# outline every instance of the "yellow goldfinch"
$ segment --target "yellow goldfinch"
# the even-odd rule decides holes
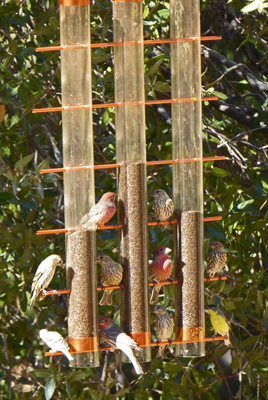
[[[225,337],[225,338],[224,342],[226,346],[230,346],[231,344],[230,340],[229,339],[229,327],[228,323],[227,323],[223,312],[218,308],[212,305],[209,305],[205,311],[209,314],[211,323],[213,328],[215,332]]]

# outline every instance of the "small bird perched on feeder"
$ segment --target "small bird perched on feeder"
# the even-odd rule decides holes
[[[172,215],[174,211],[174,207],[172,199],[169,197],[165,191],[161,189],[157,189],[151,194],[154,198],[153,203],[153,209],[155,213],[155,215],[158,221],[167,221]],[[165,230],[168,226],[167,224],[161,226],[161,230]]]
[[[116,211],[116,207],[115,202],[116,194],[112,192],[106,192],[101,198],[97,204],[93,205],[87,214],[83,216],[78,225],[86,228],[90,228],[94,223],[98,226],[102,225],[109,221],[112,218]]]
[[[224,315],[223,311],[221,311],[218,307],[211,305],[210,304],[205,311],[209,314],[211,323],[213,328],[215,332],[225,337],[225,338],[224,342],[226,346],[230,346],[231,344],[229,337],[229,326]]]
[[[207,272],[210,278],[217,274],[221,272],[224,267],[226,266],[227,256],[225,252],[223,244],[220,242],[211,242],[209,248],[208,256],[206,262],[207,260]]]
[[[107,255],[99,255],[97,258],[97,262],[101,265],[102,269],[101,270],[101,283],[105,288],[105,286],[118,285],[121,283],[123,276],[123,269],[121,265],[113,260]],[[105,290],[99,304],[102,305],[112,305],[112,294],[113,290]]]
[[[163,306],[157,305],[156,305],[153,310],[153,311],[156,315],[155,326],[156,324],[156,332],[157,340],[161,342],[162,341],[166,341],[170,340],[173,333],[174,327],[174,321],[173,319],[168,312]],[[158,350],[157,357],[161,357],[164,358],[164,351],[166,347],[165,345],[160,345]]]
[[[165,281],[170,278],[172,273],[173,265],[172,261],[168,255],[172,250],[166,247],[162,246],[157,249],[154,254],[153,262],[151,266],[151,270],[152,280],[155,282],[160,282]],[[154,304],[158,302],[158,298],[162,285],[157,285],[153,287],[150,303]]]
[[[141,351],[141,349],[133,339],[125,333],[123,331],[120,327],[113,323],[113,321],[108,317],[103,316],[99,318],[100,334],[103,339],[112,346],[112,348],[116,347],[125,353],[131,362],[137,374],[142,374],[144,373],[141,366],[137,360],[134,354],[132,349],[139,351]]]
[[[73,359],[72,355],[68,352],[69,347],[67,342],[66,341],[58,332],[54,331],[48,331],[47,329],[43,329],[39,331],[40,338],[50,347],[52,353],[60,351],[65,354],[69,361],[73,360]]]
[[[38,267],[33,280],[31,290],[31,299],[30,308],[33,308],[34,304],[42,291],[45,296],[46,294],[45,288],[47,288],[51,281],[54,275],[57,265],[63,266],[63,262],[60,256],[54,254],[49,256],[44,260],[40,264]]]

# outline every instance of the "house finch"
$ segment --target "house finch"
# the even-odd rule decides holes
[[[34,304],[35,304],[36,300],[42,291],[45,295],[46,293],[45,288],[47,288],[51,281],[54,275],[57,265],[63,266],[63,262],[60,256],[54,254],[49,256],[44,260],[41,263],[38,267],[33,280],[31,290],[31,299],[30,308],[33,308]]]
[[[161,189],[157,189],[151,194],[154,198],[153,203],[153,209],[155,213],[155,215],[158,221],[167,221],[172,215],[174,211],[174,207],[172,199],[169,197],[165,191]],[[162,225],[161,229],[164,230],[169,226],[167,225]]]
[[[154,307],[153,311],[156,315],[156,322],[155,320],[156,328],[156,332],[157,340],[161,342],[162,341],[169,341],[173,333],[174,327],[174,320],[163,306],[158,305]],[[158,350],[157,357],[161,357],[164,358],[164,351],[166,347],[165,345],[160,345]]]
[[[116,207],[115,202],[116,194],[111,192],[106,192],[101,198],[98,203],[91,207],[91,208],[87,214],[83,216],[79,223],[79,225],[86,228],[90,228],[92,224],[101,225],[105,224],[107,222],[112,218],[116,211]]]
[[[205,311],[209,314],[211,323],[213,328],[215,332],[225,337],[225,338],[224,342],[226,346],[230,346],[231,344],[230,340],[229,339],[229,327],[228,323],[227,323],[223,312],[218,308],[212,305],[209,305]]]
[[[114,261],[107,255],[100,255],[97,257],[97,261],[101,266],[102,267],[101,274],[101,283],[103,286],[118,285],[121,283],[123,275],[123,270],[122,266]],[[112,305],[112,294],[113,290],[105,290],[99,304],[102,305]]]
[[[116,347],[125,353],[130,360],[137,374],[144,374],[141,366],[137,360],[132,350],[132,349],[140,351],[141,350],[133,339],[125,333],[123,331],[120,327],[113,323],[113,321],[108,317],[103,316],[99,318],[100,334],[104,339],[107,342],[113,347]]]
[[[68,349],[69,347],[67,342],[66,341],[58,332],[54,331],[48,331],[47,329],[43,329],[39,331],[40,338],[51,348],[51,352],[55,352],[60,351],[65,354],[69,361],[73,360],[73,356],[69,353]]]
[[[207,259],[207,270],[209,277],[212,277],[217,274],[221,272],[221,270],[225,267],[227,259],[227,256],[224,250],[224,247],[222,243],[218,242],[211,242]]]
[[[154,254],[153,262],[151,266],[151,272],[153,281],[158,282],[166,281],[170,277],[172,272],[173,266],[172,260],[169,258],[168,254],[172,250],[164,246],[157,249]],[[158,285],[153,287],[152,293],[150,301],[153,304],[158,302],[158,296],[162,286]]]

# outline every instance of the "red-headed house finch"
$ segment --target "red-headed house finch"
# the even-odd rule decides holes
[[[101,284],[104,286],[118,285],[121,283],[123,275],[123,269],[121,265],[113,260],[107,255],[99,255],[97,258],[97,262],[101,265],[102,269],[101,270]],[[112,305],[112,294],[113,290],[105,290],[101,299],[99,303],[101,305]]]
[[[113,321],[108,317],[103,316],[99,318],[100,334],[103,339],[113,347],[116,347],[125,353],[130,360],[137,374],[142,374],[144,373],[141,366],[137,360],[132,350],[132,349],[140,351],[141,350],[133,339],[125,333],[123,331],[120,327],[113,323]]]
[[[57,265],[63,266],[63,262],[60,256],[54,254],[49,256],[44,260],[40,264],[38,267],[33,280],[31,290],[31,299],[30,308],[33,308],[34,305],[41,292],[46,293],[44,289],[48,287],[54,275]]]
[[[112,218],[116,211],[116,207],[115,202],[116,194],[112,192],[108,192],[103,195],[97,204],[93,205],[87,214],[83,216],[78,225],[86,228],[90,228],[94,224],[98,226],[106,223]]]
[[[166,341],[170,340],[173,333],[174,327],[174,321],[173,319],[164,307],[159,305],[156,305],[153,310],[153,311],[156,315],[155,326],[156,324],[156,333],[157,339],[160,343],[162,341]],[[164,351],[166,347],[165,345],[160,345],[158,350],[157,357],[161,357],[164,358]]]
[[[173,265],[172,261],[167,254],[172,250],[168,248],[163,246],[157,249],[154,254],[153,262],[151,266],[151,270],[152,280],[156,282],[161,282],[165,281],[170,278],[172,273]],[[154,304],[158,302],[158,297],[162,286],[158,285],[153,287],[150,303]]]
[[[172,215],[174,211],[174,207],[172,199],[169,197],[165,191],[161,189],[157,189],[151,194],[154,198],[153,203],[153,209],[155,213],[155,215],[158,221],[167,221]],[[164,230],[169,226],[167,224],[161,226],[161,229]]]
[[[208,256],[206,262],[207,260],[207,272],[210,278],[217,274],[221,272],[224,267],[226,266],[227,256],[225,252],[223,244],[219,242],[211,242],[209,248]]]
[[[54,331],[48,331],[47,329],[43,329],[39,331],[40,338],[44,341],[51,350],[51,352],[55,352],[60,351],[65,354],[69,361],[73,360],[73,359],[72,355],[68,352],[69,347],[67,342],[66,341],[58,332]]]

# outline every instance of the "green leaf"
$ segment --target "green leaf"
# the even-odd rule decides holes
[[[154,75],[156,73],[160,66],[163,60],[161,59],[156,62],[154,64],[149,70],[147,74],[146,74],[148,77]]]
[[[15,165],[15,169],[16,169],[21,172],[23,172],[24,167],[33,159],[34,155],[34,153],[31,154],[26,156],[22,158],[22,154],[20,157],[20,159]]]
[[[11,127],[17,124],[20,118],[20,117],[19,113],[17,113],[11,117],[10,126]]]
[[[11,193],[7,192],[0,192],[0,204],[4,204],[10,202],[14,197],[15,196]]]
[[[254,199],[249,199],[251,200],[247,200],[240,203],[237,207],[237,209],[241,210],[248,206],[250,204],[254,203]]]
[[[213,167],[212,169],[211,167],[211,172],[214,176],[219,177],[225,177],[230,176],[230,173],[227,171],[223,169],[215,167]]]
[[[50,400],[52,397],[54,393],[56,387],[56,383],[54,379],[55,378],[51,378],[46,384],[45,389],[45,400]]]
[[[170,12],[170,11],[166,9],[161,9],[163,10],[159,10],[157,13],[161,18],[165,19],[169,18]]]
[[[92,63],[101,63],[110,59],[110,54],[103,54],[97,53],[93,53],[92,56]]]

